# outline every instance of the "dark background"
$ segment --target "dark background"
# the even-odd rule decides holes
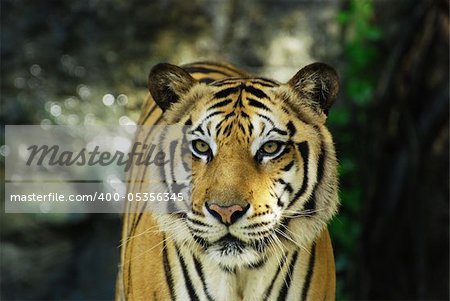
[[[1,125],[11,124],[127,124],[137,120],[139,109],[147,93],[146,80],[150,67],[158,62],[185,63],[205,59],[230,62],[248,71],[285,81],[304,65],[316,61],[323,61],[335,66],[341,76],[341,92],[335,107],[330,111],[329,125],[335,139],[340,165],[342,208],[330,226],[336,257],[338,284],[337,300],[449,300],[449,2],[444,0],[424,1],[286,1],[155,0],[26,1],[1,0]],[[89,300],[112,299],[120,241],[120,216],[95,214],[1,214],[1,300]],[[103,99],[109,93],[116,99],[112,105],[105,105]],[[0,161],[3,168],[6,154],[4,147],[0,147]]]

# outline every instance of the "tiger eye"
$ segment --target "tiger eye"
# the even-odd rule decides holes
[[[201,140],[196,140],[193,142],[193,146],[196,151],[202,154],[209,152],[210,148],[208,144],[205,142]]]
[[[278,142],[274,141],[270,141],[266,143],[262,146],[262,151],[267,154],[273,154],[277,152],[279,148],[280,144]]]

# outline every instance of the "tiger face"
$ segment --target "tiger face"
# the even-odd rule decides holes
[[[336,96],[338,88],[336,71],[326,65],[317,63],[303,68],[286,85],[264,78],[228,78],[207,84],[198,82],[180,67],[164,64],[158,65],[152,69],[149,79],[149,89],[155,101],[165,111],[164,116],[166,124],[182,124],[190,126],[186,136],[192,157],[191,204],[184,214],[171,216],[178,223],[183,225],[185,233],[176,235],[184,244],[228,270],[257,265],[291,244],[299,246],[313,240],[317,234],[336,211],[338,201],[335,153],[331,136],[325,125],[326,115]]]

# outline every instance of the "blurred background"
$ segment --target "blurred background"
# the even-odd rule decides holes
[[[139,116],[139,109],[148,92],[146,80],[151,66],[159,62],[186,63],[205,59],[230,62],[248,71],[283,81],[287,80],[306,64],[317,61],[327,62],[338,70],[341,78],[341,94],[330,112],[328,124],[334,137],[340,162],[341,196],[342,207],[330,226],[336,259],[338,300],[449,300],[449,2],[445,0],[415,1],[378,1],[350,0],[340,1],[250,0],[244,1],[196,0],[95,0],[63,1],[1,0],[1,124],[70,124],[134,124]],[[119,253],[120,216],[108,214],[7,214],[1,212],[1,300],[112,300]],[[9,149],[0,146],[1,175],[4,180],[4,161]],[[0,144],[4,145],[4,129],[2,131]]]

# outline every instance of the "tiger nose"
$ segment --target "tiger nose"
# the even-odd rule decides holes
[[[217,204],[208,204],[207,202],[206,207],[209,213],[224,224],[226,225],[230,225],[234,223],[235,222],[246,213],[250,205],[243,207],[240,205],[235,204],[230,206],[221,206]]]

